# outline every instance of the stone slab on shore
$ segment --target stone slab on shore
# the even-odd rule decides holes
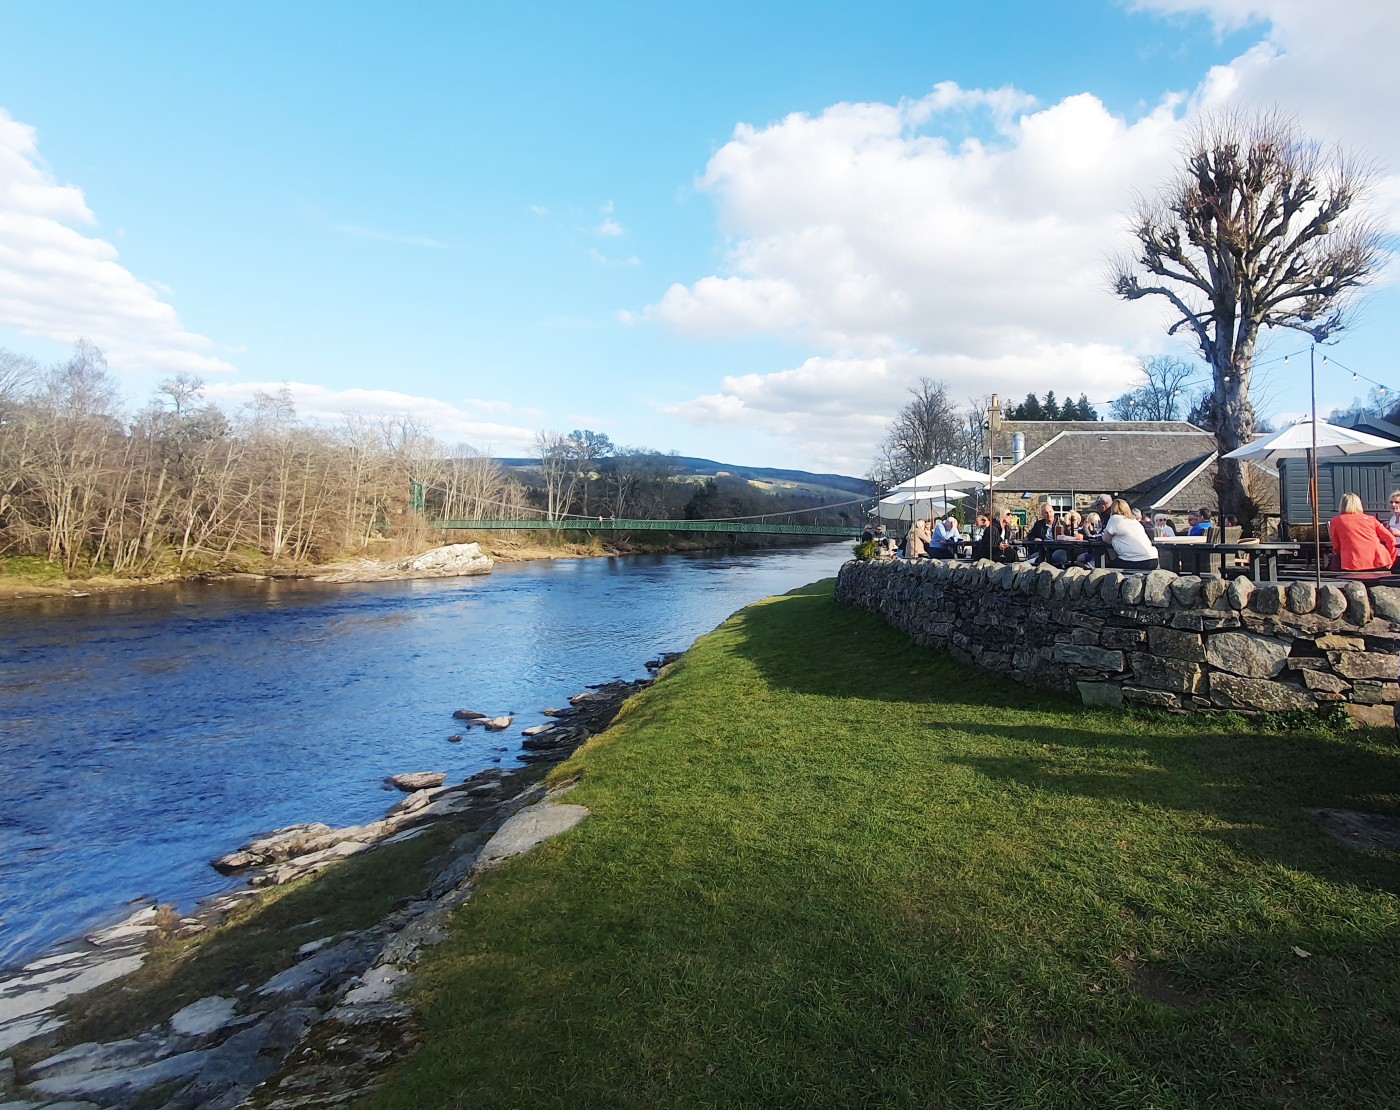
[[[315,581],[334,582],[363,582],[426,578],[452,577],[487,574],[494,568],[494,561],[483,554],[478,543],[462,543],[442,546],[411,558],[385,562],[366,559],[356,560],[315,576]]]

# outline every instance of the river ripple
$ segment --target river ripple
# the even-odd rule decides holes
[[[367,584],[247,582],[168,586],[69,599],[0,603],[0,966],[28,958],[48,945],[117,915],[126,900],[148,896],[183,907],[228,885],[206,862],[261,832],[303,820],[345,825],[377,819],[394,799],[380,790],[383,776],[404,771],[445,771],[454,782],[495,762],[514,766],[520,731],[589,683],[640,676],[645,661],[662,651],[682,649],[743,605],[834,574],[850,548],[845,543],[733,556],[693,555],[574,560],[503,565],[487,577]],[[517,716],[510,732],[463,731],[449,714],[458,707]]]

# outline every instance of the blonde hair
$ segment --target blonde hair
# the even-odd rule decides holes
[[[1101,520],[1100,514],[1095,511],[1089,511],[1084,518],[1084,522],[1095,525],[1099,524]]]
[[[1339,512],[1343,514],[1358,513],[1364,513],[1364,508],[1363,503],[1359,495],[1353,492],[1348,492],[1343,495],[1340,501]]]
[[[1133,514],[1132,510],[1129,504],[1123,498],[1117,498],[1112,502],[1111,509],[1112,514],[1132,518]]]

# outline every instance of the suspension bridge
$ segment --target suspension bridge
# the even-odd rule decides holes
[[[818,525],[772,522],[751,519],[737,520],[671,520],[570,517],[552,520],[539,519],[487,520],[429,520],[429,527],[451,531],[552,531],[623,532],[651,531],[726,534],[761,534],[850,538],[859,536],[862,525]]]

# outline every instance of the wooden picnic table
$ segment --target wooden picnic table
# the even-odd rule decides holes
[[[1163,566],[1184,573],[1230,577],[1244,572],[1254,582],[1278,582],[1280,556],[1297,556],[1301,545],[1295,542],[1254,542],[1210,543],[1184,537],[1155,540]],[[1242,559],[1246,566],[1239,566]]]

